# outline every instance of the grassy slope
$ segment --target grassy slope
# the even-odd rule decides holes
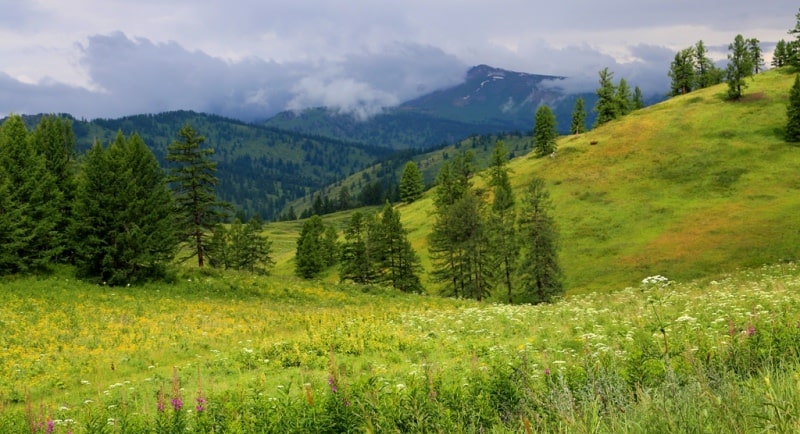
[[[561,137],[557,158],[534,159],[521,156],[510,163],[518,196],[533,176],[546,178],[562,236],[561,258],[569,291],[612,290],[635,284],[645,276],[659,274],[682,280],[796,258],[800,240],[800,220],[793,218],[800,209],[800,149],[783,142],[782,136],[788,92],[794,76],[784,71],[771,71],[749,80],[744,100],[737,102],[725,101],[725,84],[672,99],[632,114],[582,135]],[[426,237],[431,227],[432,196],[429,192],[421,201],[399,207],[410,238],[429,271]]]

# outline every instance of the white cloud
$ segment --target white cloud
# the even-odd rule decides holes
[[[364,114],[459,81],[470,66],[482,63],[513,70],[571,77],[557,85],[576,90],[594,89],[599,69],[606,67],[644,90],[666,88],[669,63],[675,51],[703,39],[717,59],[724,59],[726,48],[737,32],[760,39],[767,48],[794,26],[797,5],[785,0],[756,5],[745,0],[674,1],[610,0],[571,0],[546,6],[527,0],[385,0],[311,0],[247,2],[240,0],[144,0],[133,2],[119,0],[31,1],[0,0],[0,112],[39,112],[68,111],[79,116],[106,117],[174,109],[192,109],[251,119],[262,118],[282,109],[327,104]]]

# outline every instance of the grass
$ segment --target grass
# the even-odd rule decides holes
[[[637,276],[663,274],[682,279],[698,278],[710,272],[722,272],[769,263],[797,260],[800,241],[800,221],[795,216],[800,205],[800,149],[781,140],[788,93],[793,81],[794,71],[775,70],[760,74],[749,81],[745,97],[736,103],[725,99],[725,84],[679,96],[636,112],[581,135],[560,137],[557,158],[534,159],[526,155],[511,160],[512,182],[518,196],[522,194],[533,176],[544,177],[555,207],[554,214],[561,233],[561,259],[568,293],[599,291],[636,284]],[[431,232],[433,203],[430,190],[419,202],[400,206],[402,220],[427,272],[431,270],[427,249],[427,234]],[[475,185],[482,186],[484,181],[478,175]],[[423,277],[431,292],[436,289]]]
[[[197,432],[307,432],[378,431],[617,432],[687,431],[744,432],[767,430],[791,432],[800,422],[795,409],[800,399],[800,267],[789,264],[752,269],[684,283],[656,281],[623,289],[570,296],[549,306],[508,306],[403,294],[375,287],[313,283],[282,277],[258,277],[235,273],[186,273],[174,285],[153,284],[135,288],[112,288],[87,284],[60,275],[6,279],[0,292],[1,353],[0,358],[0,432],[45,432],[47,421],[61,421],[54,433],[170,431],[187,427]],[[185,407],[174,412],[168,400],[181,397]],[[198,415],[195,399],[202,398],[208,406]]]

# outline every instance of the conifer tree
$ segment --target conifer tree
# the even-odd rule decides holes
[[[670,66],[669,76],[671,79],[671,95],[674,96],[685,94],[690,92],[694,89],[695,83],[695,49],[690,47],[682,50],[676,53],[675,57]]]
[[[393,209],[388,200],[381,213],[380,226],[377,242],[373,242],[380,251],[378,258],[383,281],[404,292],[422,292],[422,287],[417,272],[419,268],[419,260],[412,248],[407,238],[407,234],[401,223],[399,212]]]
[[[639,86],[635,86],[632,100],[631,105],[632,110],[638,110],[644,108],[644,104],[643,95],[641,90]]]
[[[166,265],[174,257],[178,242],[175,228],[174,203],[163,173],[155,157],[136,133],[126,140],[121,132],[107,149],[96,143],[87,154],[80,177],[75,206],[74,234],[76,241],[76,261],[80,274],[112,285],[136,282],[149,278],[163,276]]]
[[[537,110],[535,116],[535,123],[533,133],[534,148],[536,156],[541,157],[553,154],[557,149],[557,141],[558,136],[557,127],[557,122],[554,114],[548,105],[541,105]]]
[[[225,205],[218,200],[215,193],[215,188],[218,183],[216,175],[217,165],[211,158],[214,152],[213,148],[201,148],[205,138],[199,135],[190,125],[185,124],[178,133],[179,139],[167,147],[167,160],[173,163],[168,180],[172,186],[175,198],[179,220],[180,240],[189,244],[192,253],[189,257],[196,256],[199,268],[204,266],[204,257],[209,234],[216,224],[223,220]]]
[[[400,199],[402,202],[411,203],[420,198],[424,190],[424,183],[422,174],[417,166],[413,161],[409,161],[404,167],[400,183]]]
[[[624,78],[621,78],[618,83],[616,90],[616,98],[618,106],[618,111],[621,116],[627,115],[632,109],[632,97],[631,90]]]
[[[780,68],[790,63],[788,47],[786,41],[783,39],[777,42],[773,54],[773,58],[770,65],[776,68]]]
[[[350,280],[356,283],[365,284],[376,281],[375,246],[370,245],[368,236],[370,225],[375,223],[370,221],[361,211],[354,212],[344,232],[344,241],[341,246],[340,267],[340,281]]]
[[[323,243],[323,238],[325,231],[325,226],[323,220],[318,215],[314,215],[304,222],[300,235],[297,241],[295,260],[295,275],[308,279],[318,277],[327,267],[327,255]]]
[[[492,258],[492,266],[497,270],[506,288],[509,303],[513,303],[513,290],[512,277],[515,271],[519,248],[515,223],[516,215],[514,211],[515,199],[509,176],[510,170],[507,166],[507,153],[503,141],[498,141],[494,149],[488,170],[489,176],[488,185],[492,188],[493,199],[487,225],[490,251]]]
[[[746,40],[747,47],[750,57],[750,62],[753,68],[752,73],[754,75],[759,73],[764,65],[764,60],[762,50],[760,46],[760,41],[756,38],[751,38]]]
[[[599,72],[599,87],[596,92],[599,100],[595,104],[594,110],[597,114],[595,122],[595,126],[601,125],[615,119],[619,116],[617,99],[616,98],[616,90],[613,81],[614,74],[607,69],[609,68],[605,68]]]
[[[46,158],[43,153],[38,152],[21,117],[15,114],[7,118],[0,127],[0,189],[4,191],[0,204],[0,274],[32,271],[46,268],[63,249],[63,237],[59,234],[61,218],[58,207],[62,202],[62,196],[58,188],[55,177],[48,171]]]
[[[523,248],[522,255],[522,262],[519,269],[520,274],[523,280],[523,288],[528,301],[533,303],[548,302],[555,296],[563,294],[562,272],[558,260],[558,232],[555,222],[550,213],[552,207],[544,181],[540,178],[534,178],[528,188],[520,214],[519,221],[521,240]]]
[[[748,48],[747,43],[741,34],[735,37],[734,43],[729,44],[728,64],[726,71],[726,79],[728,83],[728,96],[730,99],[737,100],[743,96],[743,90],[747,87],[746,78],[751,76],[754,69],[753,62],[753,57]]]
[[[586,117],[585,102],[582,97],[578,97],[575,102],[572,114],[571,121],[570,134],[583,134],[586,130]]]
[[[56,225],[53,242],[61,246],[60,255],[54,259],[63,262],[67,262],[73,257],[74,249],[71,245],[67,233],[72,220],[72,208],[74,201],[76,188],[75,181],[75,173],[77,169],[75,150],[75,138],[70,120],[48,115],[43,116],[30,136],[35,150],[44,156],[46,168],[55,180],[58,197],[53,199],[56,212],[53,217],[56,221]]]
[[[786,141],[795,143],[800,142],[800,75],[796,75],[794,83],[790,91],[789,98],[789,102],[787,108],[787,121],[785,135]]]

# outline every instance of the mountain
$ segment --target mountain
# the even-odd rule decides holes
[[[266,121],[264,125],[300,132],[317,134],[329,137],[396,149],[419,148],[428,148],[445,143],[453,143],[473,135],[520,131],[525,132],[532,130],[534,114],[539,105],[548,104],[555,113],[560,132],[567,133],[575,101],[579,96],[584,98],[588,113],[587,125],[592,125],[594,117],[591,108],[596,100],[595,93],[567,95],[556,86],[561,77],[515,72],[481,65],[472,68],[467,72],[464,82],[451,88],[435,91],[395,107],[389,108],[367,120],[360,120],[351,115],[326,108],[317,108],[296,112],[283,112]]]
[[[138,133],[165,167],[166,147],[176,139],[179,128],[188,123],[206,138],[205,145],[215,150],[214,158],[218,163],[217,175],[220,181],[216,192],[221,199],[232,203],[247,216],[259,214],[264,219],[274,219],[286,203],[296,199],[345,177],[393,153],[391,149],[375,147],[357,143],[249,124],[223,117],[186,111],[177,111],[151,115],[138,115],[115,119],[80,120],[71,118],[78,152],[83,153],[96,141],[105,145],[113,141],[119,131],[126,135]],[[41,115],[24,117],[30,129],[36,125]]]

